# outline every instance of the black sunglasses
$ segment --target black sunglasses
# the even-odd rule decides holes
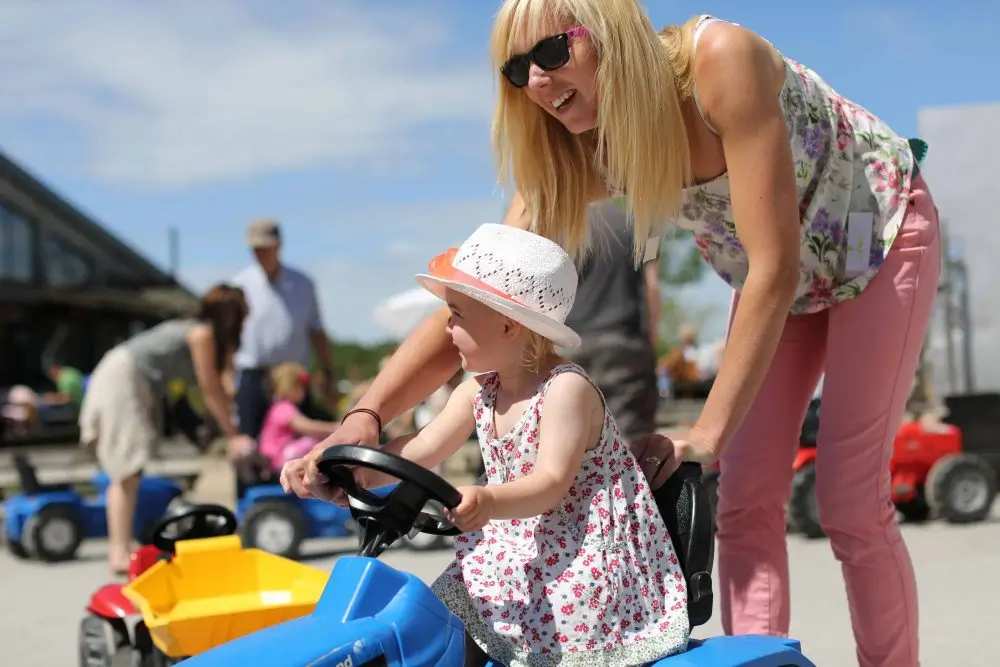
[[[579,26],[565,32],[542,39],[526,54],[514,55],[501,67],[501,72],[514,87],[521,88],[525,87],[529,80],[531,63],[538,65],[542,70],[550,71],[558,69],[567,64],[570,56],[569,47],[570,39],[589,34],[588,28]]]

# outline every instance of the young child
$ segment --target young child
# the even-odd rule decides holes
[[[285,461],[303,456],[324,438],[336,430],[339,424],[311,419],[302,414],[297,407],[303,400],[308,390],[309,377],[305,367],[296,363],[282,363],[271,371],[271,378],[273,402],[266,415],[259,437],[259,453],[270,462],[274,471],[280,471]]]
[[[436,258],[418,282],[446,301],[452,313],[447,328],[467,371],[480,374],[456,387],[443,411],[417,434],[391,441],[385,448],[430,469],[457,451],[474,427],[486,462],[485,485],[461,487],[462,501],[449,515],[464,533],[456,538],[457,557],[434,584],[434,591],[467,626],[467,665],[485,661],[485,654],[506,665],[640,665],[686,649],[689,631],[686,587],[675,553],[648,484],[628,447],[624,444],[598,390],[580,367],[558,358],[554,347],[573,348],[580,338],[563,323],[576,295],[577,275],[571,259],[559,246],[537,235],[508,226],[482,225],[461,247]],[[370,471],[358,469],[358,482],[371,488],[392,481]]]

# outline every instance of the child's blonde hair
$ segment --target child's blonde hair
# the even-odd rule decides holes
[[[523,353],[523,361],[525,366],[533,373],[537,373],[541,368],[551,357],[555,355],[555,346],[553,342],[547,338],[533,331],[526,329],[528,340]]]
[[[296,390],[306,386],[308,382],[308,373],[305,367],[298,363],[288,362],[279,365],[272,369],[271,376],[272,391],[273,397],[277,400],[289,399]]]

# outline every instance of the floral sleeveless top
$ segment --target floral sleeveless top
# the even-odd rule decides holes
[[[779,97],[790,138],[798,192],[801,232],[800,280],[791,314],[816,312],[860,294],[882,264],[902,224],[908,202],[915,160],[908,140],[899,136],[871,113],[840,95],[814,71],[786,57],[786,80]],[[733,223],[728,174],[724,174],[710,181],[685,189],[678,226],[691,230],[702,255],[723,279],[739,292],[747,277],[749,264]],[[848,271],[848,214],[871,212],[873,219],[860,229],[871,228],[866,270]],[[717,19],[705,15],[697,26],[695,40],[705,27]]]

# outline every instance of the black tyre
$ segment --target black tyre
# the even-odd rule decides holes
[[[814,463],[810,463],[797,470],[793,478],[791,493],[787,510],[788,523],[792,525],[796,531],[802,533],[806,538],[815,539],[826,537],[820,523],[815,491],[816,479],[816,472]]]
[[[995,471],[985,460],[978,456],[970,454],[960,454],[945,457],[936,462],[929,472],[925,485],[925,492],[929,505],[939,517],[950,523],[959,524],[978,522],[988,517],[997,493],[997,481]]]
[[[403,541],[405,545],[409,550],[421,552],[422,551],[433,551],[443,549],[452,542],[449,538],[442,536],[423,533],[418,533],[412,538],[404,536]]]
[[[298,558],[302,543],[306,538],[306,520],[300,508],[292,502],[281,500],[263,500],[252,505],[243,518],[241,533],[243,545],[248,548],[258,548],[273,554],[292,559]]]
[[[127,645],[127,641],[122,634],[121,630],[105,619],[91,615],[87,615],[81,620],[79,631],[79,667],[111,667],[115,662],[115,656],[121,648]]]
[[[923,490],[919,489],[915,497],[908,501],[896,503],[896,509],[903,517],[904,521],[912,523],[923,523],[930,519],[932,512],[930,505],[927,502]]]
[[[5,541],[8,552],[17,559],[23,560],[30,557],[22,542],[18,540],[14,540],[6,539]]]
[[[136,625],[135,631],[134,650],[131,663],[131,667],[169,667],[182,663],[184,658],[171,658],[167,656],[153,643],[148,629],[142,621]]]
[[[73,559],[83,539],[83,527],[77,514],[69,505],[50,505],[45,507],[26,521],[23,533],[23,546],[29,555],[45,562],[61,562]]]

